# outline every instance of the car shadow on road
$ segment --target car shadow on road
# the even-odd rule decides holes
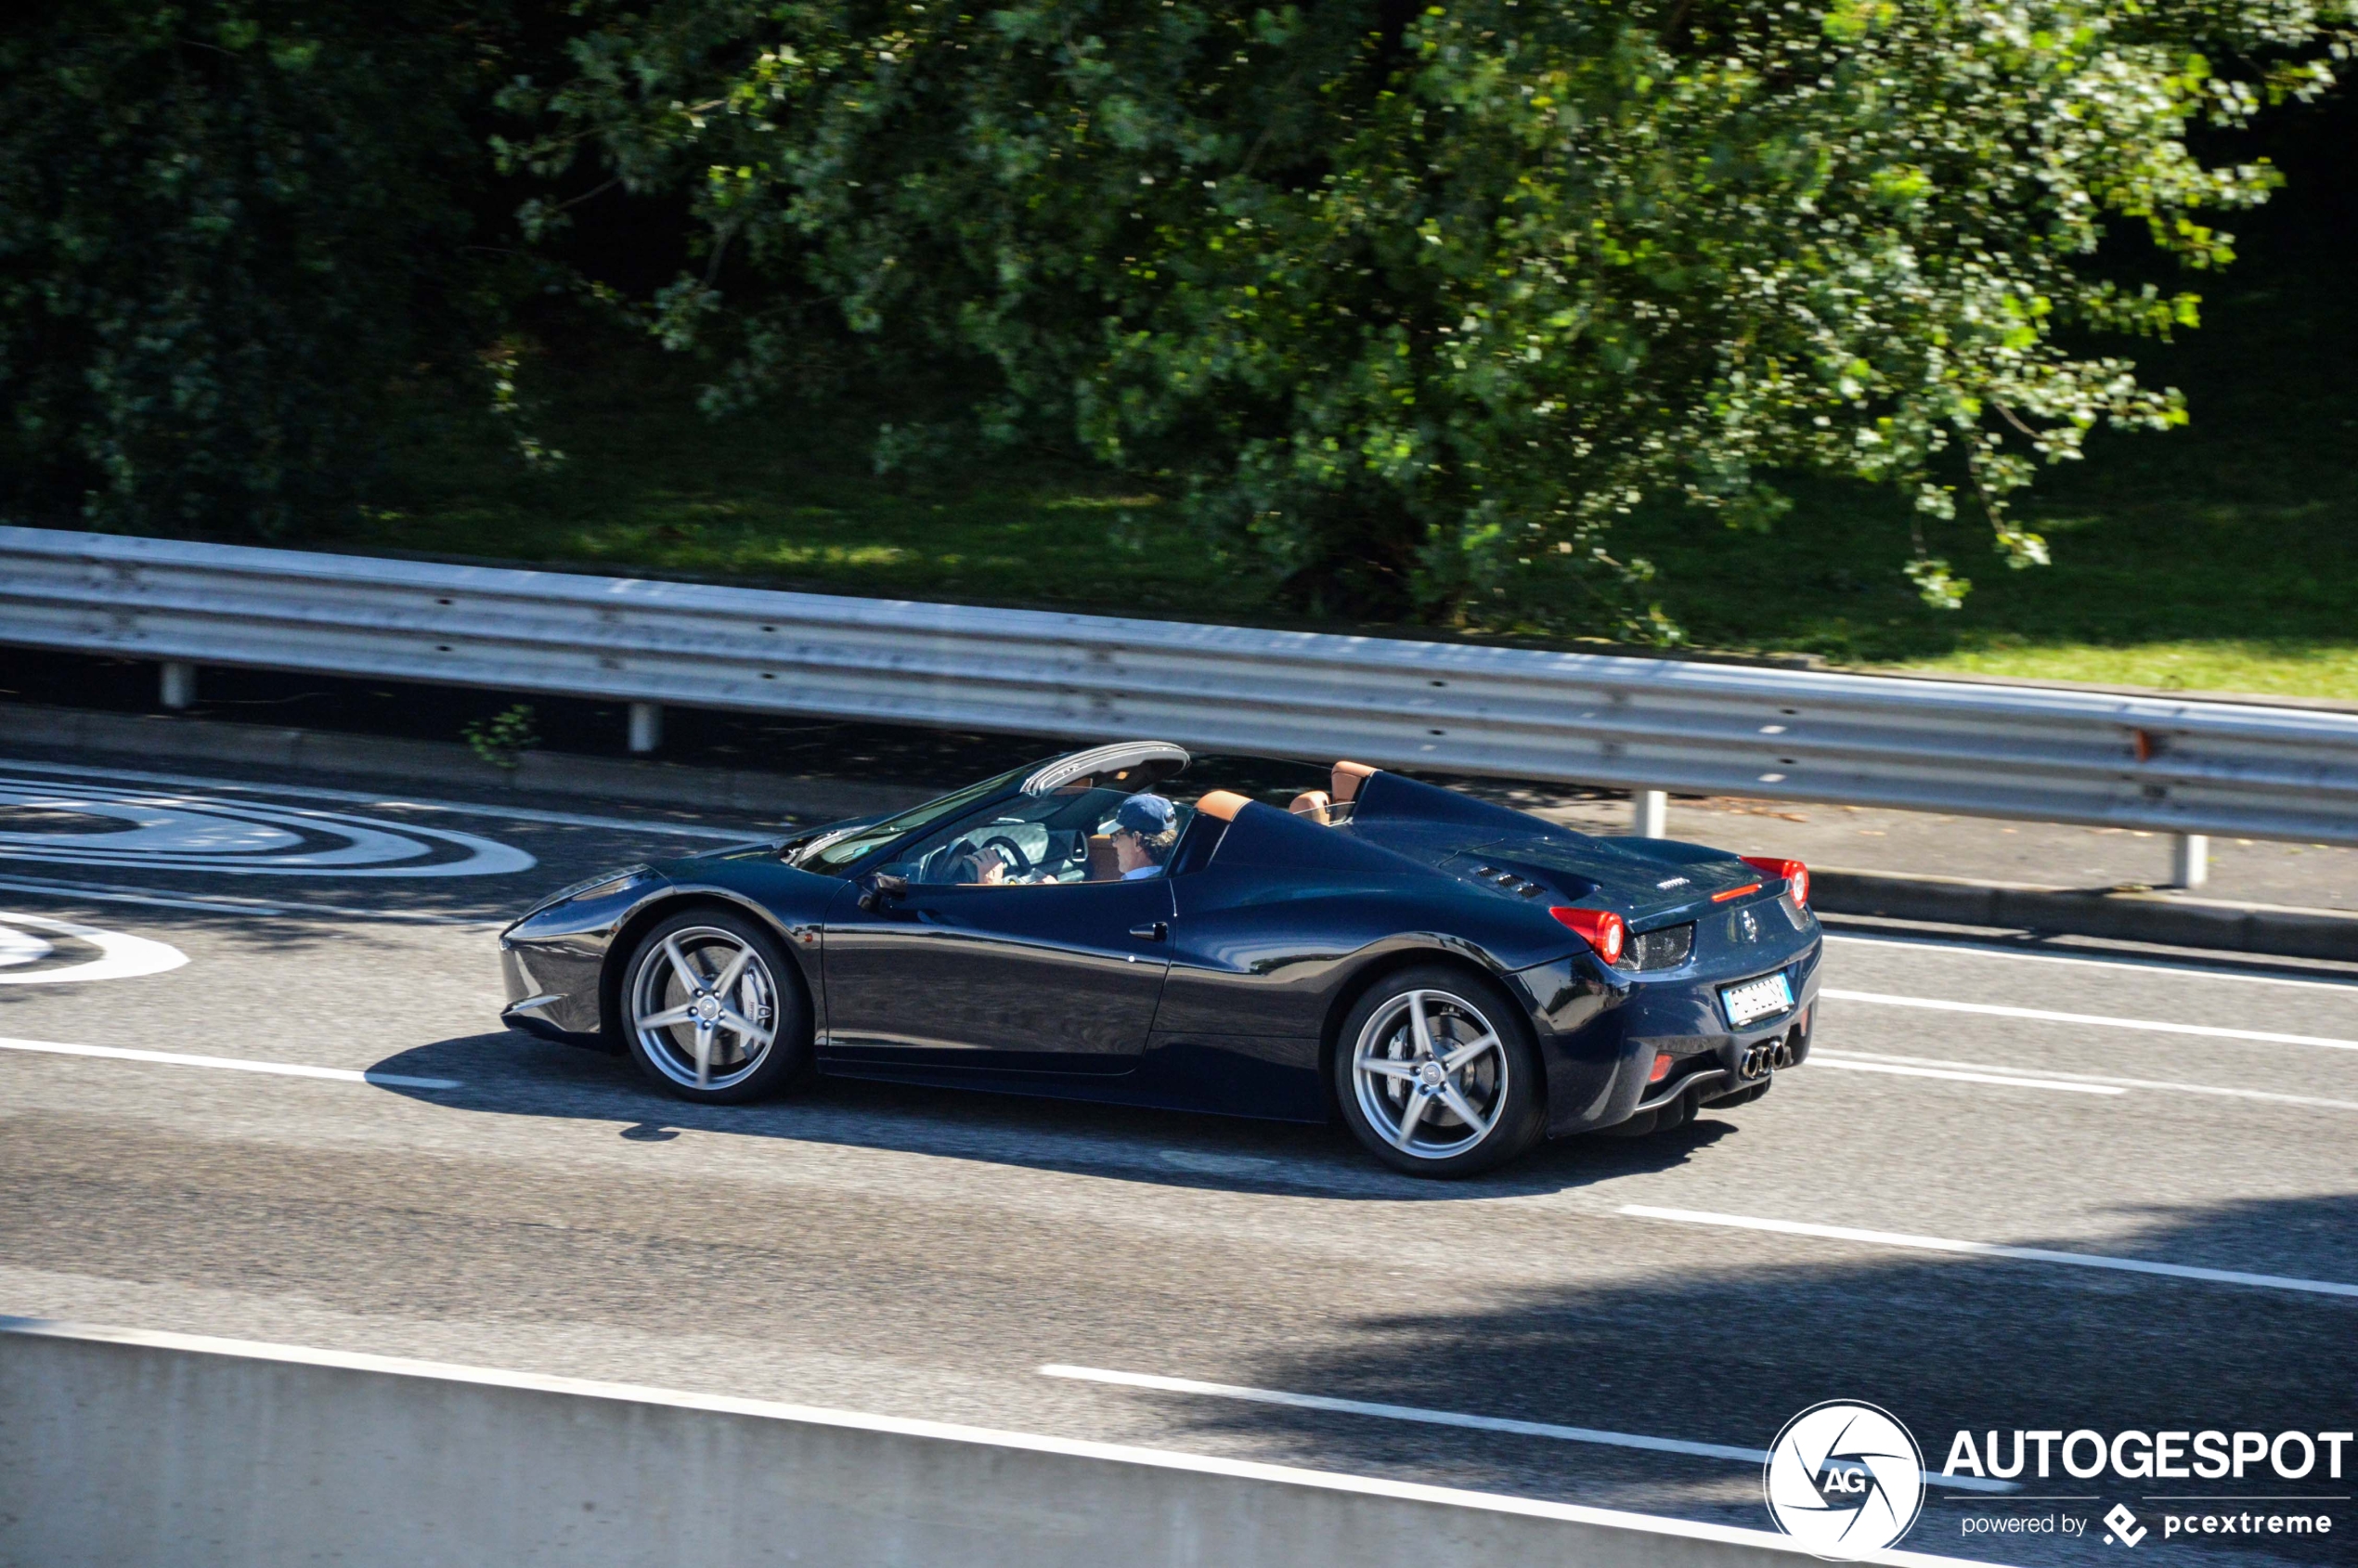
[[[684,1131],[931,1155],[1207,1189],[1392,1200],[1461,1200],[1557,1192],[1676,1167],[1741,1133],[1735,1123],[1712,1112],[1677,1131],[1637,1138],[1581,1137],[1546,1142],[1502,1171],[1470,1180],[1440,1182],[1400,1175],[1376,1164],[1339,1123],[1320,1126],[829,1077],[769,1101],[736,1107],[699,1107],[662,1095],[620,1056],[552,1043],[515,1030],[456,1037],[398,1053],[372,1065],[373,1074],[458,1081],[456,1089],[385,1088],[446,1107],[486,1114],[613,1122],[627,1142],[667,1142]]]
[[[2162,1276],[2051,1261],[1963,1256],[1841,1240],[1769,1237],[1632,1217],[1587,1254],[1581,1278],[1436,1302],[1431,1311],[1349,1311],[1321,1337],[1235,1352],[1183,1342],[1118,1371],[1760,1451],[1799,1412],[1828,1399],[1872,1402],[1910,1428],[1936,1477],[1909,1548],[2019,1555],[2025,1537],[1967,1534],[1968,1516],[2070,1512],[2095,1518],[2122,1502],[2154,1526],[2172,1497],[2221,1499],[2205,1511],[2332,1514],[2334,1539],[2275,1536],[2238,1562],[2348,1562],[2354,1453],[2346,1447],[2337,1473],[2321,1443],[2306,1474],[2281,1474],[2261,1460],[2238,1477],[2159,1479],[2024,1469],[2021,1505],[1937,1483],[1963,1433],[1985,1463],[1993,1432],[2008,1466],[2016,1432],[2347,1432],[2358,1378],[2358,1300],[2324,1291]],[[1251,1438],[1269,1459],[1756,1525],[1762,1523],[1757,1463],[1138,1388],[1127,1394],[1202,1444]],[[2358,1279],[2358,1193],[2122,1208],[2099,1217],[2096,1235],[2001,1234],[1990,1238],[2028,1249],[2334,1282]],[[1892,1225],[1889,1208],[1860,1214],[1853,1192],[1834,1190],[1809,1220]],[[2306,1463],[2298,1443],[2286,1449],[2288,1470]],[[2068,1561],[2087,1562],[2098,1528]]]

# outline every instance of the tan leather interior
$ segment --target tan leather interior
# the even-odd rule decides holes
[[[1297,795],[1289,804],[1289,810],[1293,814],[1325,825],[1330,823],[1330,797],[1326,791],[1309,790]]]
[[[1108,834],[1092,834],[1087,840],[1089,862],[1088,881],[1096,882],[1119,880],[1121,876],[1118,857]]]
[[[1214,790],[1202,797],[1196,804],[1197,810],[1216,820],[1232,821],[1250,800],[1247,797],[1233,791]]]
[[[1338,804],[1353,801],[1365,779],[1373,775],[1378,770],[1370,766],[1348,760],[1339,760],[1333,766],[1330,776],[1333,800]]]

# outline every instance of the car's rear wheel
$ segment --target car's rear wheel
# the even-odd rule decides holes
[[[1460,1176],[1485,1171],[1522,1152],[1539,1136],[1544,1122],[1544,1098],[1538,1061],[1527,1024],[1500,988],[1464,969],[1422,965],[1385,978],[1362,997],[1342,1024],[1335,1056],[1336,1090],[1345,1121],[1371,1153],[1394,1169],[1427,1176]]]
[[[771,1094],[799,1074],[810,1056],[809,1016],[799,986],[775,940],[746,918],[718,909],[692,909],[663,920],[647,933],[633,953],[622,985],[623,1032],[629,1054],[651,1081],[680,1097],[706,1103],[739,1103]]]

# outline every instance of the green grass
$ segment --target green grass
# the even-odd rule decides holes
[[[2190,395],[2194,426],[2167,435],[2099,435],[2086,462],[2046,473],[2021,512],[2053,545],[2053,567],[2009,572],[1971,518],[1939,528],[1930,542],[1976,583],[1962,612],[1926,609],[1901,575],[1910,515],[1895,497],[1832,482],[1795,486],[1796,509],[1768,536],[1733,532],[1693,512],[1652,512],[1624,527],[1615,545],[1658,564],[1660,601],[1702,649],[1814,653],[1838,665],[2309,697],[2358,698],[2358,317],[2337,248],[2317,244],[2209,282],[2206,326],[2174,345],[2105,344]],[[641,350],[602,351],[541,378],[541,433],[571,457],[552,474],[524,472],[497,434],[426,397],[393,468],[381,510],[317,542],[793,586],[849,594],[1061,607],[1229,622],[1300,625],[1256,563],[1224,558],[1181,526],[1168,499],[1082,463],[953,450],[907,473],[875,473],[868,447],[892,399],[708,421],[693,410],[693,368]]]
[[[692,367],[640,347],[610,343],[565,372],[543,372],[535,432],[567,455],[552,471],[528,472],[499,434],[457,408],[448,390],[421,392],[380,499],[364,518],[317,538],[330,544],[714,578],[848,594],[1028,605],[1053,604],[1163,616],[1253,617],[1266,609],[1270,584],[1236,568],[1177,525],[1162,498],[1085,463],[1023,458],[997,450],[938,452],[911,471],[877,475],[869,456],[880,417],[876,407],[776,411],[714,421],[697,412]]]
[[[1899,572],[1909,518],[1898,499],[1840,486],[1799,486],[1795,511],[1769,536],[1737,534],[1688,515],[1649,515],[1624,534],[1622,546],[1658,562],[1664,606],[1705,645],[1820,653],[1834,663],[2187,690],[2358,699],[2358,316],[2335,268],[2282,266],[2267,279],[2215,279],[2205,327],[2171,345],[2140,344],[2110,351],[2139,359],[2141,374],[2187,391],[2194,424],[2166,434],[2098,434],[2084,462],[2045,471],[2019,513],[2051,542],[2054,565],[2011,572],[1990,549],[1986,527],[1963,516],[1927,541],[1976,583],[1960,612],[1924,610]]]

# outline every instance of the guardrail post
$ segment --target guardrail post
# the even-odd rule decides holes
[[[2202,886],[2208,881],[2208,837],[2200,835],[2179,834],[2171,836],[2171,887],[2192,889]]]
[[[628,706],[628,750],[634,754],[653,753],[662,745],[663,705],[650,702],[631,702]]]
[[[196,689],[196,665],[184,661],[164,661],[161,667],[160,695],[162,706],[174,710],[186,709],[193,705]]]
[[[1668,796],[1666,791],[1647,789],[1635,792],[1633,836],[1649,838],[1662,838],[1666,836],[1666,817]]]

